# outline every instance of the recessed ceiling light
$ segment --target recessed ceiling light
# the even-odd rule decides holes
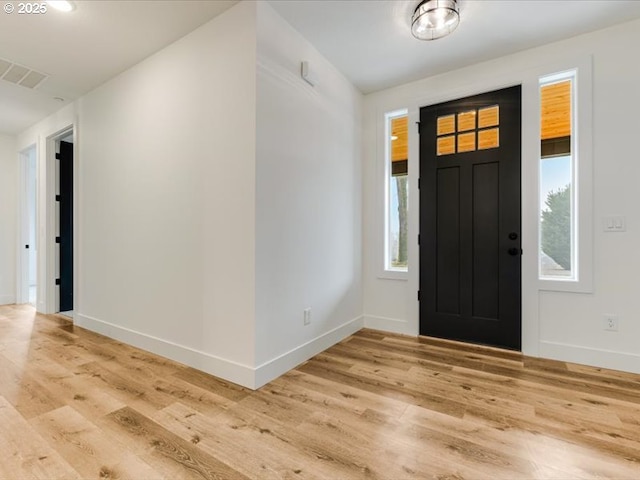
[[[69,12],[75,9],[75,5],[71,1],[65,0],[48,0],[47,3],[48,4],[53,8],[60,11],[65,12]]]

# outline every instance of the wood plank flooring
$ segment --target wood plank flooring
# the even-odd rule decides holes
[[[255,392],[77,327],[58,316],[37,315],[30,306],[0,306],[0,480],[31,479],[424,479],[447,480],[474,479],[640,479],[640,375],[525,357],[517,353],[427,338],[414,338],[364,329]]]

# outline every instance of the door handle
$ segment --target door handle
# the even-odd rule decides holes
[[[521,250],[515,247],[512,247],[508,249],[508,254],[512,256],[515,256],[522,252],[521,251]]]

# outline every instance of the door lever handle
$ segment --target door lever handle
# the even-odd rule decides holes
[[[508,249],[508,254],[512,256],[515,256],[522,252],[519,249],[515,247],[512,247]]]

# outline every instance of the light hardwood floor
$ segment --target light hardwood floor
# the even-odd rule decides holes
[[[191,479],[450,479],[640,479],[640,376],[564,363],[524,357],[517,353],[426,338],[416,338],[363,330],[259,390],[249,391],[176,363],[74,326],[62,317],[36,315],[30,306],[1,306],[0,311],[0,478],[5,479]]]

